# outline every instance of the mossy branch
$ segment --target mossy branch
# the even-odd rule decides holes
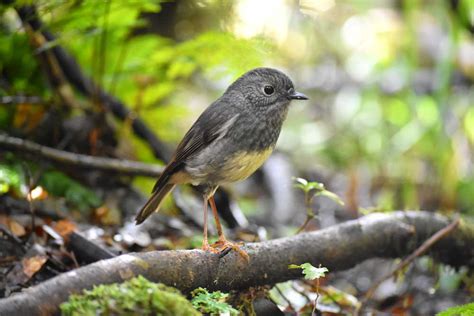
[[[56,312],[60,303],[66,300],[70,294],[79,292],[84,289],[90,289],[93,285],[120,282],[141,274],[151,281],[165,283],[186,292],[198,287],[205,287],[211,290],[219,290],[244,289],[252,286],[271,284],[301,277],[300,271],[288,269],[288,265],[308,262],[316,266],[320,264],[328,268],[331,272],[350,268],[367,259],[375,257],[394,258],[402,257],[411,253],[427,239],[452,221],[446,217],[427,212],[396,212],[389,214],[374,214],[322,230],[264,242],[248,244],[244,247],[250,256],[249,264],[233,252],[222,258],[215,254],[207,253],[199,250],[163,251],[128,254],[97,262],[58,276],[6,299],[0,300],[0,315],[18,314],[39,315]],[[455,266],[467,265],[474,268],[474,225],[462,222],[455,230],[430,248],[430,254],[441,262]]]

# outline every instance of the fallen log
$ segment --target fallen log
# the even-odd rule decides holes
[[[372,257],[395,258],[402,257],[409,254],[435,233],[452,222],[446,217],[427,212],[395,212],[388,214],[374,214],[321,230],[263,242],[247,244],[244,248],[250,256],[249,263],[233,252],[224,257],[199,250],[157,251],[127,254],[110,259],[100,261],[60,275],[8,298],[0,300],[0,315],[47,315],[57,311],[59,304],[67,300],[69,295],[97,285],[124,281],[138,275],[142,275],[151,281],[160,282],[176,287],[185,292],[200,286],[213,290],[237,290],[264,284],[271,284],[301,277],[301,271],[288,269],[288,265],[309,262],[316,266],[320,264],[328,268],[330,272],[348,269]],[[457,267],[464,265],[474,268],[474,225],[461,221],[460,225],[451,233],[434,245],[428,253],[441,262]]]

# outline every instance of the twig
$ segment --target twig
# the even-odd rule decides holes
[[[308,303],[312,302],[311,298],[305,293],[304,288],[303,289],[303,290],[297,288],[296,284],[295,282],[291,282],[291,285],[292,289],[305,298]],[[303,284],[305,285],[304,282]]]
[[[14,151],[20,154],[33,154],[36,158],[45,160],[75,168],[92,168],[98,170],[112,172],[117,172],[124,175],[139,175],[153,177],[159,176],[164,168],[159,166],[126,160],[91,156],[73,153],[45,146],[23,139],[0,134],[0,150],[7,150]]]
[[[28,189],[27,196],[28,207],[31,217],[31,230],[30,235],[32,244],[34,244],[36,240],[36,234],[35,230],[36,226],[36,221],[35,210],[31,193],[33,190],[35,186],[34,180],[31,173],[30,168],[25,164],[27,163],[23,163],[22,166],[24,171],[25,177],[25,183],[27,183],[27,191]]]
[[[412,253],[398,264],[393,271],[385,275],[373,284],[366,293],[361,301],[359,308],[359,311],[363,306],[372,296],[375,291],[380,285],[381,283],[390,278],[395,276],[398,272],[402,270],[407,266],[415,259],[423,254],[430,248],[438,241],[447,235],[455,229],[459,224],[460,220],[461,219],[457,218],[448,225],[438,231],[428,239]]]
[[[320,280],[318,277],[316,280],[316,297],[314,301],[314,305],[311,316],[312,315],[314,315],[317,310],[317,305],[320,295],[319,290],[320,284]]]
[[[285,295],[279,287],[278,283],[275,287],[276,291],[278,292],[280,296],[288,305],[291,311],[296,311],[291,302]]]
[[[69,252],[65,251],[65,252],[72,260],[76,268],[79,268],[80,266],[78,262],[75,254],[74,251]]]
[[[42,99],[40,97],[36,96],[30,96],[14,95],[12,96],[4,96],[0,97],[0,104],[28,104],[40,104],[44,103]]]
[[[21,239],[14,235],[7,227],[2,224],[0,224],[0,231],[12,241],[16,244],[25,252],[27,248],[25,246]]]
[[[67,81],[61,68],[50,49],[44,50],[43,48],[47,46],[48,42],[46,38],[43,34],[34,31],[30,24],[25,24],[24,28],[30,40],[31,45],[37,49],[37,54],[40,64],[45,71],[47,75],[50,85],[55,88],[55,90],[63,102],[71,108],[80,108],[79,104],[74,97],[74,95],[70,85]]]
[[[295,234],[296,235],[300,233],[305,230],[306,227],[311,220],[315,218],[315,216],[309,216],[308,213],[305,221],[298,229]]]
[[[309,192],[305,192],[305,197],[304,197],[306,212],[306,219],[304,223],[299,228],[295,234],[297,235],[298,234],[305,230],[309,222],[316,217],[312,208],[312,203],[314,196],[314,194],[312,194],[308,191]]]

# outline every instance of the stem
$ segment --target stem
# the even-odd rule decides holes
[[[309,222],[316,217],[313,210],[311,206],[314,195],[314,194],[309,195],[309,190],[307,193],[305,190],[305,199],[304,197],[305,203],[306,213],[306,217],[305,221],[301,227],[300,225],[300,227],[295,234],[296,235],[304,231]]]
[[[314,315],[316,310],[317,310],[317,305],[319,297],[320,297],[319,288],[320,283],[319,279],[320,278],[316,279],[316,297],[314,301],[314,306],[312,311],[312,315]]]

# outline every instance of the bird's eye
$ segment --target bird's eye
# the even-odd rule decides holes
[[[270,85],[266,85],[264,88],[264,93],[269,96],[273,94],[274,92],[274,88]]]

